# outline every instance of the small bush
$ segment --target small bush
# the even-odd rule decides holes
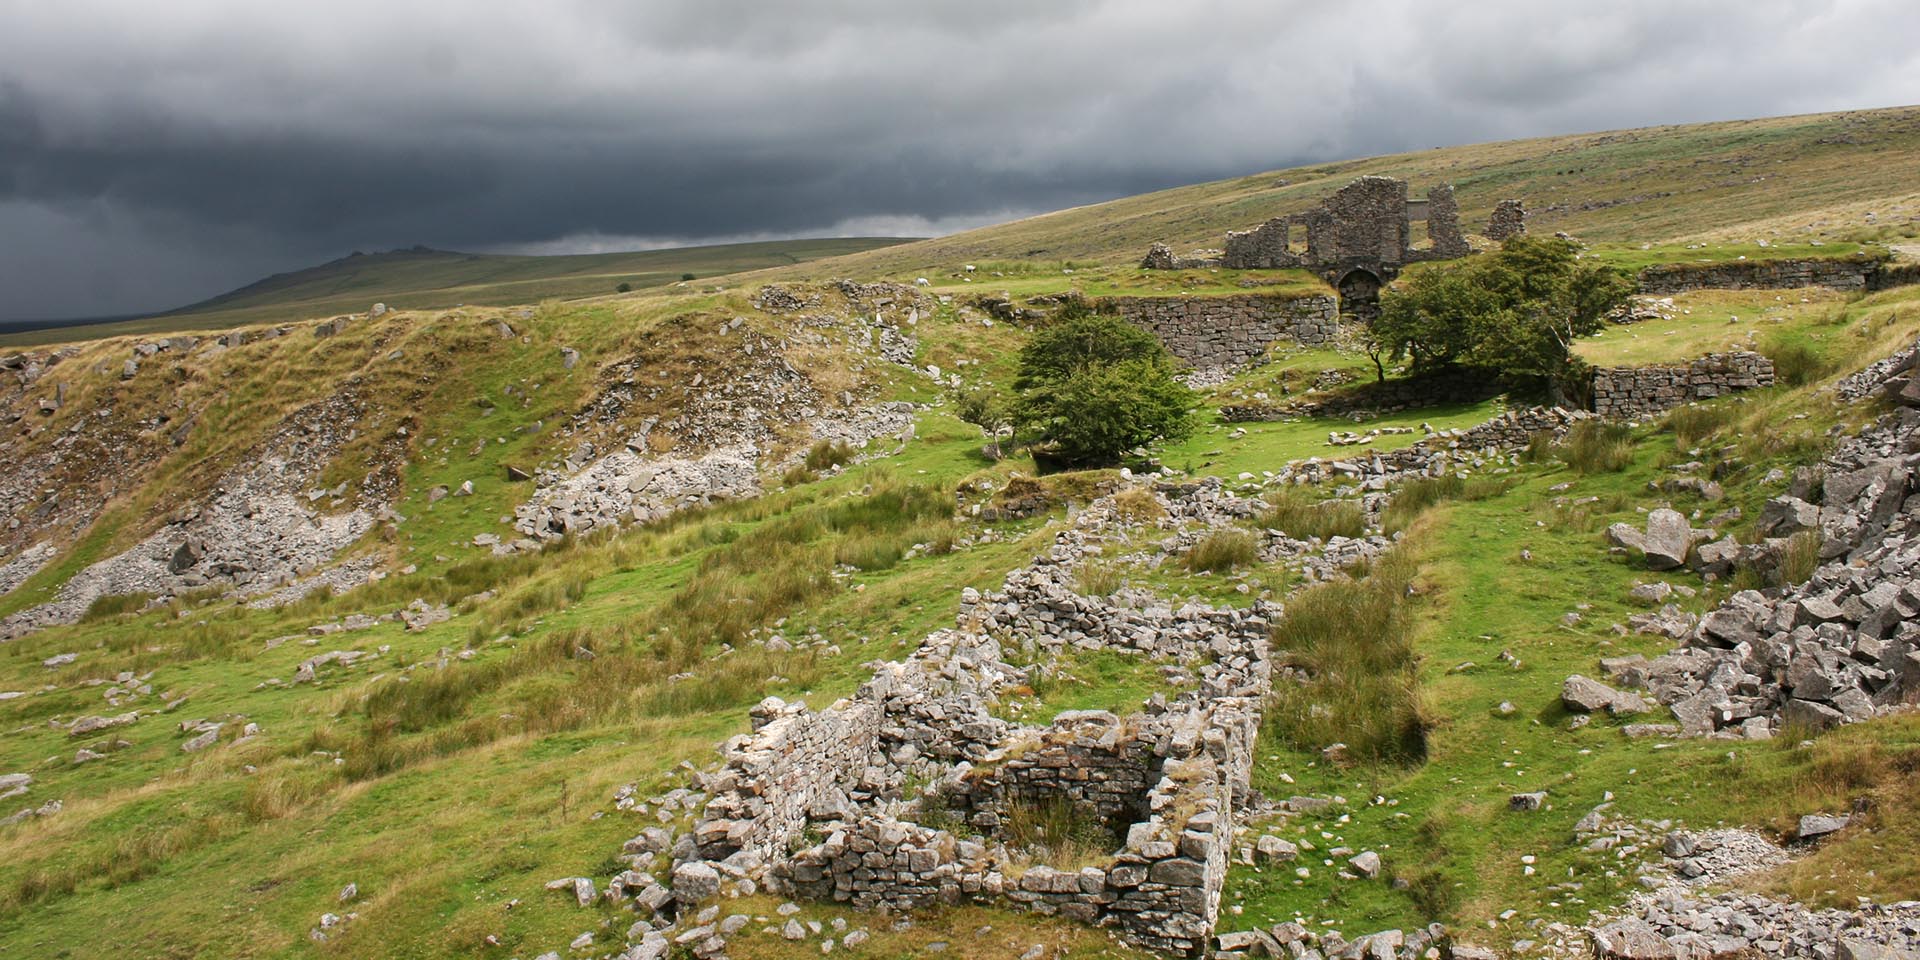
[[[616,286],[616,292],[621,293],[626,293],[631,292],[633,288],[631,283],[623,281]]]
[[[682,282],[690,282],[696,279],[696,275],[693,273],[687,272],[689,273],[683,273],[680,278]]]
[[[1578,473],[1584,474],[1617,472],[1626,468],[1632,461],[1633,445],[1630,429],[1624,424],[1588,419],[1574,426],[1556,447],[1557,457]]]
[[[1365,528],[1364,510],[1358,501],[1320,500],[1308,493],[1294,488],[1288,488],[1269,495],[1269,506],[1255,521],[1264,528],[1278,530],[1297,539],[1319,538],[1324,540],[1336,536],[1355,538],[1362,536]]]
[[[1186,560],[1188,569],[1194,573],[1208,572],[1220,573],[1253,563],[1257,559],[1258,545],[1254,536],[1244,530],[1222,529],[1209,532],[1189,550]]]

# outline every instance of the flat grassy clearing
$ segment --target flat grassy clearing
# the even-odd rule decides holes
[[[1820,288],[1782,290],[1723,291],[1713,290],[1692,291],[1674,296],[1674,317],[1627,324],[1609,324],[1597,335],[1582,340],[1575,351],[1582,359],[1597,366],[1633,366],[1691,360],[1709,353],[1739,350],[1767,353],[1790,343],[1818,344],[1826,338],[1845,333],[1842,308],[1851,298],[1839,292]]]

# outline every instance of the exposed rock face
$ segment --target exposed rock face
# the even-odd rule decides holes
[[[1809,580],[1783,589],[1741,591],[1694,624],[1681,623],[1675,633],[1686,642],[1672,653],[1649,662],[1632,658],[1611,663],[1614,677],[1649,688],[1689,734],[1766,737],[1787,723],[1817,729],[1870,718],[1889,708],[1920,702],[1920,481],[1920,409],[1898,409],[1855,436],[1844,439],[1822,465],[1819,508],[1798,497],[1777,498],[1763,514],[1762,529],[1818,537],[1821,563]],[[1784,553],[1782,539],[1752,549]],[[1843,382],[1842,388],[1864,397],[1874,391]],[[1890,367],[1875,366],[1876,377],[1894,375]]]
[[[275,589],[329,565],[336,554],[373,527],[391,489],[389,477],[372,474],[358,492],[343,483],[331,490],[310,490],[357,420],[360,405],[354,398],[342,395],[299,411],[257,452],[215,486],[216,492],[203,504],[175,513],[174,520],[126,552],[89,565],[63,585],[53,600],[0,621],[0,636],[14,636],[43,625],[76,621],[95,598],[147,592],[162,598],[209,585],[227,585],[246,595]],[[323,500],[334,512],[315,509]]]

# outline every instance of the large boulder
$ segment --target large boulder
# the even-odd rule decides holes
[[[1661,508],[1649,512],[1646,530],[1644,551],[1649,566],[1655,569],[1674,569],[1685,565],[1695,537],[1695,533],[1684,515],[1672,509]]]
[[[1816,529],[1819,524],[1820,508],[1800,498],[1791,496],[1781,496],[1770,499],[1762,509],[1758,523],[1758,530],[1765,537],[1785,537],[1804,530]]]

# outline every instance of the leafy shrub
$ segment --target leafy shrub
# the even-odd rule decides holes
[[[616,285],[615,290],[619,293],[626,293],[631,292],[633,288],[631,283],[623,281]]]
[[[1127,452],[1158,438],[1177,440],[1192,434],[1196,394],[1175,378],[1172,357],[1153,335],[1118,317],[1089,313],[1082,309],[1068,310],[1033,337],[1021,351],[1012,414],[1017,430],[1037,447],[1036,455],[1069,466],[1112,464]]]

